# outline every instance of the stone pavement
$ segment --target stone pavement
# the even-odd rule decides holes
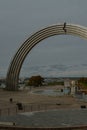
[[[87,109],[83,109],[79,108],[81,109],[67,109],[51,110],[47,111],[37,112],[24,113],[13,116],[1,116],[0,118],[0,122],[13,122],[18,126],[22,126],[26,127],[24,126],[33,127],[61,127],[76,126],[87,125]]]

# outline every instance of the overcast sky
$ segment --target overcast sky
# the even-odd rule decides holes
[[[44,27],[54,24],[67,22],[68,23],[72,23],[87,26],[87,0],[0,0],[0,76],[4,76],[5,78],[11,60],[19,47],[20,47],[25,40],[35,32],[39,30]],[[32,75],[39,73],[43,75],[44,76],[87,76],[87,66],[86,68],[87,62],[87,41],[77,37],[72,36],[68,36],[60,35],[62,36],[57,36],[51,37],[42,41],[42,42],[33,48],[32,50],[25,60],[24,64],[23,64],[21,72],[21,76]],[[34,70],[34,68],[39,66],[39,69]],[[62,65],[63,67],[61,70],[60,67],[58,67]],[[53,65],[57,65],[57,68],[54,66]],[[65,71],[64,67],[66,67]]]

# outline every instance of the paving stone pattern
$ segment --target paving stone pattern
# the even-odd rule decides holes
[[[58,109],[60,110],[53,110],[38,112],[23,113],[18,115],[12,116],[1,116],[0,118],[0,122],[2,121],[6,122],[5,121],[13,122],[17,123],[15,124],[21,126],[36,127],[59,127],[74,126],[83,125],[87,125],[87,109],[64,109],[66,110],[62,109]]]

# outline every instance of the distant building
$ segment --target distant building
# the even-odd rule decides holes
[[[76,87],[77,89],[76,82],[75,80],[66,79],[65,81],[64,79],[64,86],[65,88],[69,87],[70,89],[70,94],[73,95],[76,93]]]
[[[64,81],[64,87],[71,87],[71,80],[67,79],[65,80]]]
[[[3,82],[0,86],[0,88],[5,88],[6,86]]]

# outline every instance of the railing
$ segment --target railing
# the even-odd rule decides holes
[[[87,126],[78,126],[70,127],[66,127],[52,128],[29,128],[27,127],[28,128],[24,127],[10,126],[0,126],[0,130],[87,130]]]
[[[14,115],[20,113],[26,112],[39,111],[43,110],[56,109],[61,107],[61,104],[48,104],[44,103],[46,104],[21,104],[21,108],[20,106],[18,106],[7,108],[0,109],[0,116],[6,115],[4,116],[9,115]],[[63,104],[63,106],[64,106],[64,105]]]

